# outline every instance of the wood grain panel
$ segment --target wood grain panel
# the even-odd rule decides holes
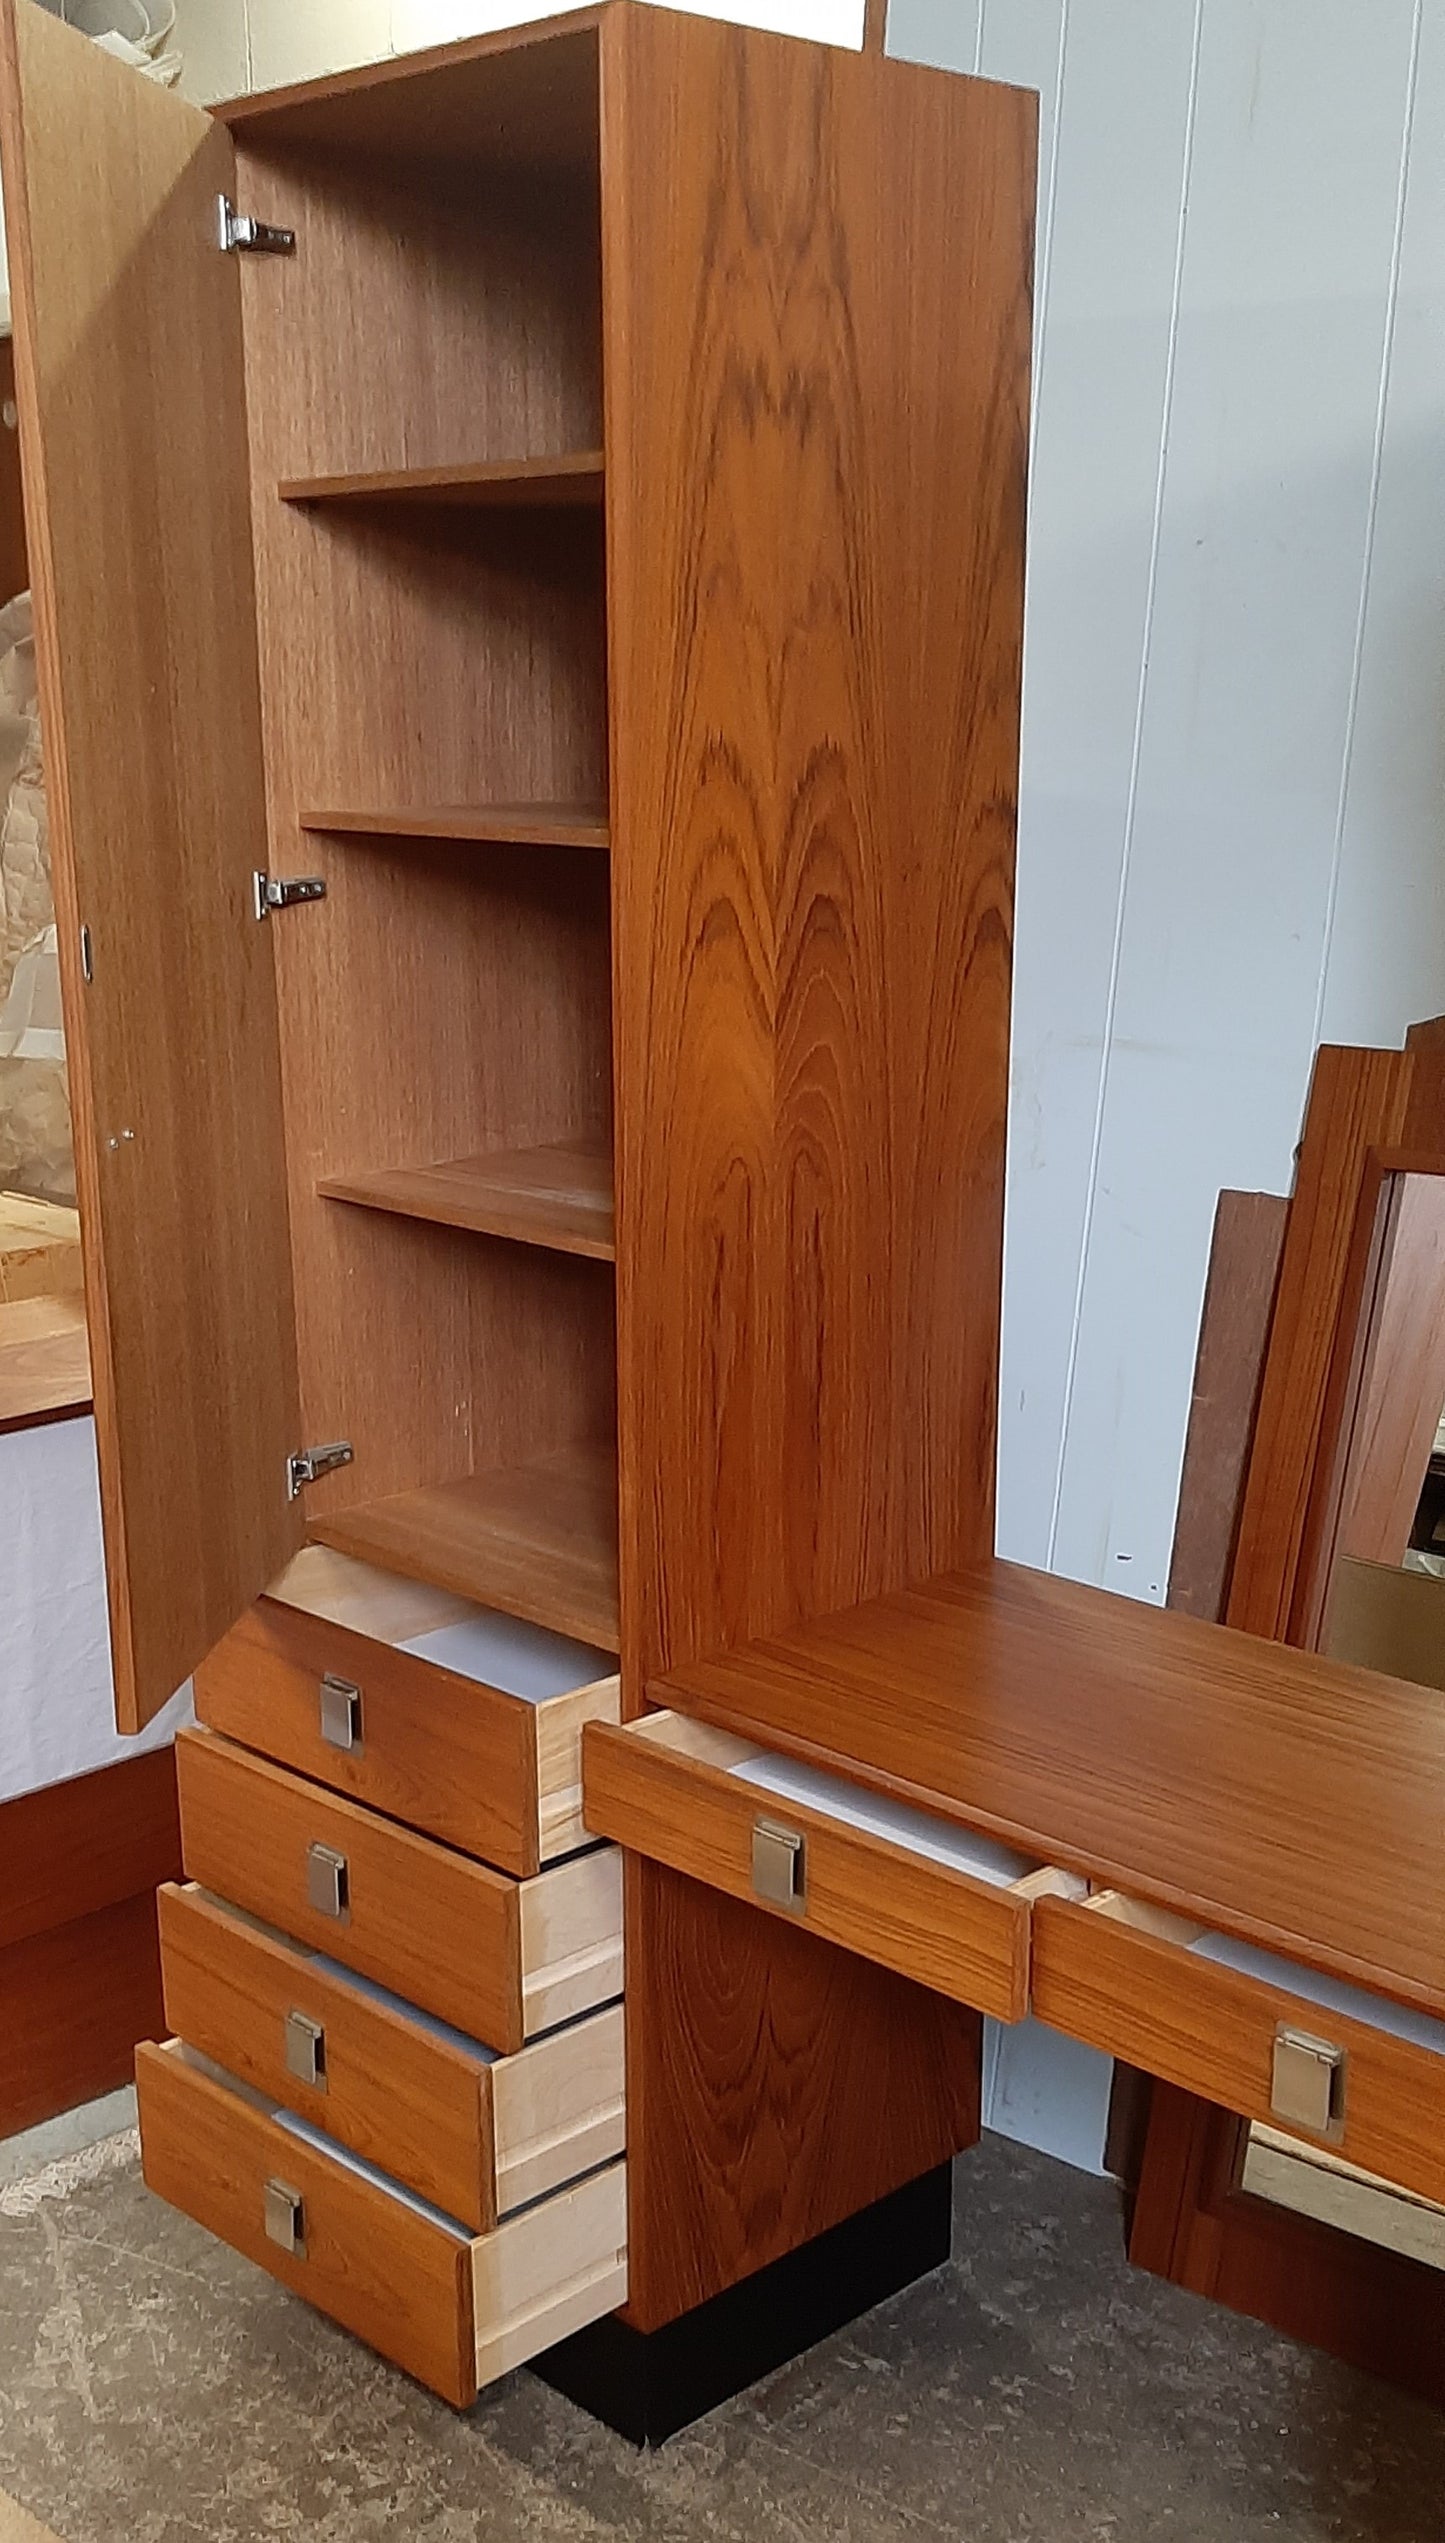
[[[1005,2022],[1019,2021],[1028,2009],[1029,1898],[1015,1888],[995,1888],[733,1776],[723,1765],[654,1737],[652,1722],[625,1730],[596,1725],[584,1735],[585,1807],[591,1830],[787,1921]],[[803,1835],[806,1853],[806,1904],[799,1913],[758,1900],[752,1876],[752,1833],[759,1817],[780,1822]]]
[[[264,2113],[167,2049],[146,2042],[137,2055],[143,2167],[149,2187],[459,2407],[468,2407],[476,2392],[471,2246],[292,2136]],[[274,2176],[293,2186],[304,2199],[305,2256],[287,2255],[264,2231],[264,2184]]]
[[[154,2034],[163,2019],[154,1893],[147,1891],[0,1947],[0,2138],[127,2085],[132,2075],[136,2042]]]
[[[188,1876],[291,1936],[331,1955],[499,2051],[521,2048],[524,2036],[518,1887],[514,1882],[270,1764],[205,1730],[184,1732],[177,1745],[184,1866]],[[307,1851],[315,1841],[347,1858],[350,1912],[340,1920],[314,1909],[307,1896]]]
[[[1174,1943],[1088,1907],[1045,1898],[1035,1908],[1031,1988],[1034,2014],[1071,2037],[1141,2065],[1167,2082],[1192,2090],[1248,2118],[1270,2120],[1272,2055],[1276,2030],[1282,2023],[1327,2039],[1347,2052],[1344,2159],[1437,2201],[1445,2197],[1445,2150],[1439,2121],[1445,2090],[1445,2058],[1195,1955]]]
[[[951,2157],[978,2137],[980,2017],[791,1926],[642,1858],[627,1859],[630,2321],[645,2332],[659,2326]],[[665,2026],[650,2016],[659,2004],[670,2008]]]
[[[196,1678],[197,1716],[210,1727],[414,1828],[520,1875],[537,1871],[539,1812],[535,1708],[475,1680],[269,1598],[248,1613],[203,1665]],[[361,1744],[349,1752],[324,1741],[320,1726],[320,1681],[329,1672],[357,1686],[361,1700]]]
[[[166,2024],[192,2047],[341,2142],[442,2209],[480,2230],[495,2225],[497,2212],[490,2069],[429,2029],[345,1983],[284,1938],[231,1912],[199,1890],[168,1885],[158,1893]],[[307,2086],[285,2063],[285,2022],[297,2010],[324,2027],[324,2090]]]
[[[1435,1693],[998,1561],[654,1680],[654,1698],[1003,1838],[1025,1851],[1436,2012],[1445,2002],[1445,1893],[1439,1881],[1439,1792],[1445,1779],[1445,1722]]]
[[[180,1870],[180,1843],[174,1751],[163,1748],[81,1777],[70,1779],[0,1805],[0,1948],[149,1892]]]
[[[1344,1489],[1335,1544],[1336,1554],[1394,1566],[1404,1561],[1445,1398],[1445,1174],[1410,1173],[1393,1177],[1387,1192],[1388,1225],[1381,1282],[1369,1325],[1358,1399],[1345,1453]]]
[[[22,449],[30,506],[40,689],[82,1219],[118,1722],[132,1731],[155,1713],[297,1544],[300,1517],[286,1499],[286,1458],[299,1443],[271,944],[250,913],[252,870],[267,863],[244,431],[246,396],[236,275],[214,249],[214,197],[235,187],[230,139],[209,117],[132,73],[38,9],[5,7],[0,101]],[[94,978],[81,978],[80,924],[89,927]]]
[[[1316,1058],[1242,1509],[1226,1621],[1251,1633],[1286,1638],[1320,1443],[1321,1426],[1340,1325],[1342,1299],[1366,1160],[1372,1150],[1397,1146],[1404,1129],[1414,1062],[1402,1053],[1323,1046]]]
[[[1191,1615],[1217,1622],[1224,1608],[1290,1204],[1282,1195],[1221,1191],[1217,1205],[1200,1332],[1169,1579],[1168,1605]]]
[[[1022,93],[641,8],[603,22],[606,442],[619,1147],[618,1236],[625,1683],[634,1702],[644,1674],[988,1550],[991,1534],[1023,546],[1035,100]]]

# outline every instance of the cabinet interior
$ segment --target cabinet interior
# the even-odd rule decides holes
[[[295,231],[294,253],[240,259],[271,872],[321,878],[326,899],[273,916],[304,1443],[350,1440],[354,1460],[307,1490],[308,1527],[325,1544],[610,1649],[617,1645],[610,918],[596,37],[589,29],[393,79],[235,117],[237,202],[248,214]]]

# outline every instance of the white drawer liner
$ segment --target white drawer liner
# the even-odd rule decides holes
[[[1233,1937],[1209,1933],[1189,1945],[1191,1953],[1257,1981],[1287,1991],[1318,2006],[1437,2055],[1445,2056],[1445,2022],[1339,1979],[1293,1963]]]
[[[986,1837],[864,1789],[808,1765],[763,1752],[739,1762],[729,1770],[737,1778],[786,1800],[806,1805],[835,1820],[896,1844],[908,1851],[995,1886],[1006,1887],[1041,1868],[1039,1862]]]

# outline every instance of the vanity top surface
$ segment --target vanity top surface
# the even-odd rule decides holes
[[[988,1832],[1038,1856],[1436,2011],[1445,2010],[1445,1698],[1433,1692],[1001,1561],[853,1608],[654,1680],[649,1696]]]

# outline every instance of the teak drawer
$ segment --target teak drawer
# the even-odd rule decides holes
[[[746,1741],[681,1715],[664,1711],[622,1728],[591,1725],[584,1736],[584,1808],[591,1830],[732,1895],[803,1923],[826,1939],[1005,2022],[1019,2020],[1028,2009],[1030,1911],[1041,1892],[1083,1885],[955,1825],[751,1747]]]
[[[1077,1902],[1043,1899],[1034,1913],[1032,2009],[1045,2023],[1235,2112],[1334,2148],[1350,2163],[1434,2201],[1445,2202],[1445,2025],[1110,1891]]]
[[[618,1683],[604,1655],[315,1546],[300,1553],[273,1591],[236,1624],[195,1674],[197,1714],[205,1724],[430,1835],[523,1877],[582,1843],[580,1741],[584,1720],[618,1718]]]
[[[300,2115],[433,2204],[478,2230],[621,2153],[626,2142],[622,2005],[606,2007],[504,2058],[443,2028],[415,2009],[198,1890],[167,1884],[158,1899],[166,2016],[170,2029],[207,2058]]]
[[[483,2043],[503,2052],[620,1994],[622,1982],[621,1880],[618,1856],[606,1849],[580,1854],[521,1884],[293,1774],[206,1730],[187,1730],[176,1743],[184,1865],[188,1878],[295,1939],[310,1944]]]
[[[625,2164],[612,2164],[478,2237],[351,2156],[289,2126],[263,2099],[174,2042],[137,2050],[137,2080],[144,2175],[151,2189],[454,2404],[468,2407],[479,2388],[627,2300]]]

